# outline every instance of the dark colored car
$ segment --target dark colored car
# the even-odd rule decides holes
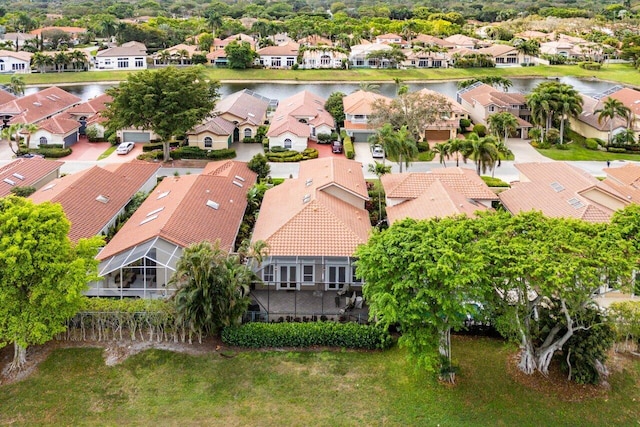
[[[332,144],[332,152],[335,153],[342,153],[343,151],[343,146],[341,142],[339,141],[333,141]]]
[[[45,156],[41,154],[37,153],[28,153],[21,155],[18,157],[23,158],[45,158]]]

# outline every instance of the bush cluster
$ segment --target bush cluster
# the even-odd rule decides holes
[[[477,124],[473,126],[473,132],[477,134],[480,137],[485,137],[487,133],[487,129],[485,125],[481,124]]]
[[[60,148],[54,147],[51,145],[49,145],[50,148],[39,146],[41,147],[34,151],[43,155],[47,158],[60,158],[68,156],[72,153],[72,148],[63,148],[59,145]]]
[[[388,331],[376,326],[353,323],[319,322],[312,322],[308,323],[250,323],[239,326],[225,327],[222,332],[223,343],[236,346],[256,348],[273,347],[301,347],[322,346],[367,349],[384,349],[390,347],[392,340]]]
[[[429,142],[425,140],[426,141],[421,141],[416,144],[419,153],[428,152],[430,151],[430,147]]]
[[[487,186],[492,187],[510,187],[510,185],[506,182],[498,178],[487,176],[481,176],[481,179],[484,181]]]
[[[579,62],[579,67],[587,70],[591,70],[596,71],[601,69],[602,65],[601,63],[595,62]]]
[[[275,151],[274,149],[279,147],[274,147],[271,152],[266,153],[267,159],[271,162],[298,162],[303,160],[303,155],[296,151]]]
[[[234,149],[208,150],[203,150],[198,147],[192,146],[184,146],[176,149],[171,152],[171,157],[174,159],[211,159],[216,160],[236,158],[236,153]]]
[[[343,138],[343,147],[345,155],[347,159],[354,159],[355,157],[355,152],[354,148],[353,143],[350,137],[345,133],[344,137]]]
[[[584,147],[590,150],[598,150],[598,148],[599,144],[597,140],[593,138],[588,138],[584,140]]]
[[[163,150],[163,143],[161,142],[149,142],[151,143],[147,143],[143,144],[142,149],[143,152],[148,152],[158,150]],[[170,141],[170,147],[176,147],[176,148],[180,146],[181,141]]]

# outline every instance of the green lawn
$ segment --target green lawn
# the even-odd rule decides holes
[[[99,161],[108,157],[117,149],[117,145],[112,145],[99,156],[97,160]]]
[[[462,369],[457,387],[441,386],[424,373],[417,372],[406,360],[404,351],[396,349],[385,352],[246,352],[229,359],[214,354],[197,357],[157,350],[144,352],[115,367],[105,367],[100,349],[71,349],[55,351],[32,377],[20,383],[0,387],[0,424],[31,425],[210,425],[349,426],[374,425],[397,426],[569,426],[636,425],[640,416],[640,362],[635,362],[631,370],[614,374],[611,379],[612,388],[607,398],[595,398],[581,402],[558,401],[555,396],[543,396],[513,381],[505,372],[507,357],[514,348],[490,339],[454,339],[454,351]]]
[[[613,153],[597,150],[589,150],[577,143],[570,143],[572,144],[567,144],[568,150],[559,150],[555,148],[545,149],[537,149],[538,152],[547,157],[554,160],[567,161],[598,161],[629,160],[640,161],[640,154],[618,153]]]
[[[394,77],[409,81],[467,79],[480,76],[525,77],[556,77],[569,76],[600,79],[632,85],[638,85],[640,73],[630,65],[622,64],[605,65],[601,71],[584,70],[576,65],[466,69],[409,69],[405,70],[389,69],[374,69],[326,70],[279,70],[259,69],[237,70],[221,68],[207,68],[207,72],[211,79],[226,81],[270,81],[279,80],[302,81],[368,81],[393,82]],[[23,76],[26,83],[43,85],[61,83],[77,83],[124,80],[130,72],[112,71],[100,71],[96,72],[78,72],[34,74],[27,74]],[[10,79],[10,75],[1,75],[0,83],[7,83]]]

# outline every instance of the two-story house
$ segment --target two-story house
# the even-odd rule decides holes
[[[110,48],[96,52],[93,71],[108,70],[129,71],[147,69],[147,58],[146,47],[143,43],[132,41],[123,44],[120,46]]]

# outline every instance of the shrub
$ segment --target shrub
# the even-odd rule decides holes
[[[459,127],[464,131],[465,130],[470,126],[471,126],[471,120],[462,118],[464,119],[460,119],[459,123]]]
[[[72,153],[72,148],[43,148],[41,147],[36,150],[36,152],[43,155],[48,158],[60,158],[68,156]]]
[[[584,140],[584,147],[590,150],[598,150],[599,143],[594,139],[592,138],[588,138]]]
[[[267,159],[272,162],[298,162],[303,160],[303,154],[296,151],[290,150],[285,151],[271,152],[265,154]]]
[[[95,142],[99,141],[98,132],[99,134],[98,129],[96,125],[94,123],[93,125],[87,126],[85,130],[85,134],[89,142]]]
[[[545,139],[547,143],[554,144],[558,144],[560,141],[560,133],[557,129],[553,128],[550,128],[545,135]]]
[[[247,165],[248,168],[257,174],[259,179],[263,179],[267,177],[270,173],[270,167],[267,159],[264,154],[259,153],[254,155]]]
[[[231,159],[236,157],[236,153],[235,149],[221,149],[219,150],[212,150],[207,152],[206,158],[216,160]]]
[[[579,62],[579,67],[588,70],[600,70],[602,66],[603,65],[597,62],[581,62],[580,64]]]
[[[192,146],[187,146],[183,147],[179,147],[171,152],[171,157],[174,159],[205,159],[207,156],[207,151],[203,150],[198,147]]]
[[[492,187],[510,187],[510,185],[504,181],[498,178],[487,176],[481,176],[481,179],[484,181],[487,186]]]
[[[331,142],[333,138],[331,134],[323,133],[317,135],[318,143],[329,143]]]
[[[318,158],[319,154],[318,150],[314,148],[307,148],[302,152],[303,160],[314,159]]]
[[[564,143],[566,144],[556,144],[555,147],[556,149],[565,151],[568,150],[569,150],[569,148],[568,144]]]
[[[138,161],[139,160],[162,160],[164,156],[162,150],[154,150],[156,151],[145,152],[137,156]]]
[[[17,186],[11,188],[10,192],[15,195],[21,197],[27,197],[34,193],[36,190],[36,188],[32,186]]]
[[[159,150],[163,150],[163,143],[161,142],[149,142],[151,143],[146,143],[142,145],[142,151],[145,152]],[[179,141],[170,141],[170,147],[179,147],[181,142]]]
[[[609,152],[616,153],[625,153],[626,151],[626,149],[625,148],[611,147],[607,147],[607,151]]]
[[[265,137],[262,140],[263,150],[266,151],[264,152],[269,151],[269,139]]]
[[[40,143],[39,148],[44,149],[62,149],[64,145],[60,144],[41,144]]]
[[[477,124],[473,126],[473,132],[477,134],[480,137],[485,137],[487,133],[487,129],[485,125],[481,124]]]
[[[255,139],[251,137],[244,137],[243,141],[241,142],[246,143],[254,143],[255,141]]]
[[[427,152],[430,151],[430,147],[428,141],[421,141],[417,143],[417,148],[419,153]]]
[[[313,322],[309,323],[250,323],[239,326],[225,327],[222,332],[223,342],[229,345],[254,348],[275,347],[300,347],[323,346],[365,349],[384,349],[390,347],[392,340],[388,332],[378,326],[362,325],[355,323]]]
[[[345,155],[347,159],[354,159],[355,157],[355,151],[351,139],[348,135],[344,134],[346,135],[343,138],[343,147]]]
[[[275,146],[270,149],[271,153],[277,153],[286,152],[290,150],[281,146]]]

